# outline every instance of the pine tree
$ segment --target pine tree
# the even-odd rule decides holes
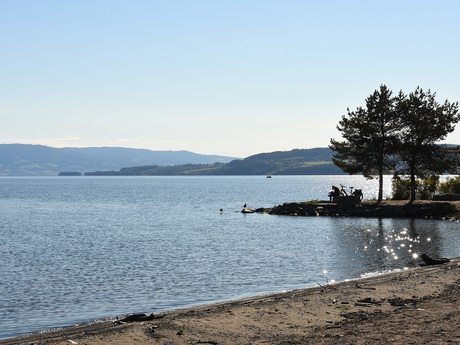
[[[425,92],[419,87],[407,96],[401,91],[396,98],[395,107],[395,113],[399,123],[398,148],[398,155],[400,163],[396,170],[394,175],[410,175],[411,194],[410,201],[415,200],[416,190],[416,177],[424,177],[431,174],[440,174],[448,172],[456,173],[458,161],[457,148],[450,148],[445,145],[439,145],[439,142],[455,129],[455,126],[460,119],[458,102],[451,103],[447,100],[441,105],[436,100],[436,94],[429,91]]]
[[[336,152],[332,157],[333,162],[344,171],[350,174],[362,173],[367,178],[373,178],[377,176],[379,180],[378,202],[381,202],[383,197],[383,176],[386,171],[391,170],[394,166],[394,159],[392,159],[395,152],[396,137],[398,128],[398,120],[395,111],[394,104],[395,100],[391,92],[386,85],[381,85],[379,90],[375,90],[365,101],[366,103],[365,107],[359,107],[354,111],[347,110],[348,114],[343,116],[337,127],[345,141],[337,141],[331,138],[329,148]]]

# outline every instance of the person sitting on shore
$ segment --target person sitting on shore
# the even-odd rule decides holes
[[[333,198],[333,197],[338,196],[340,196],[340,189],[336,186],[332,186],[332,191],[328,193],[329,198],[329,202],[332,202]]]

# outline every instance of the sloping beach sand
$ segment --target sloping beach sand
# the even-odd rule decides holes
[[[448,264],[422,267],[389,274],[329,285],[320,281],[317,287],[286,292],[149,315],[136,321],[105,322],[66,328],[12,339],[0,340],[0,344],[189,344],[388,344],[460,344],[460,258],[455,258]]]

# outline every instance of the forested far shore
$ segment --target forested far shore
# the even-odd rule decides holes
[[[198,164],[185,164],[170,166],[163,166],[155,165],[131,167],[123,168],[117,171],[106,171],[86,172],[84,176],[152,176],[189,175],[339,175],[345,173],[332,162],[332,151],[328,148],[315,148],[313,149],[296,149],[289,151],[278,151],[267,153],[262,153],[250,156],[244,159],[235,159],[228,163]]]
[[[280,163],[256,163],[249,165],[242,162],[230,163],[198,164],[190,164],[171,166],[147,166],[123,168],[118,171],[108,171],[86,172],[84,176],[163,176],[186,175],[281,175],[340,175],[345,173],[331,162],[303,162],[297,165],[284,165]]]

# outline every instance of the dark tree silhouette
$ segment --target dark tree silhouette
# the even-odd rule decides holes
[[[331,139],[329,147],[336,152],[332,157],[334,163],[344,171],[350,174],[362,173],[367,178],[373,178],[377,176],[379,180],[378,202],[381,202],[383,197],[383,174],[394,167],[394,159],[391,159],[395,152],[396,136],[398,128],[398,122],[394,107],[394,99],[390,90],[385,85],[381,85],[379,90],[375,90],[365,101],[366,103],[365,107],[358,107],[354,112],[348,109],[348,114],[343,116],[337,127],[345,141],[339,141]]]
[[[395,112],[399,123],[398,148],[397,154],[400,159],[400,163],[395,171],[395,175],[410,175],[411,196],[410,201],[415,200],[416,192],[416,176],[424,177],[430,174],[440,174],[448,172],[457,173],[458,148],[450,148],[445,145],[439,145],[440,141],[453,131],[460,118],[458,102],[451,103],[447,100],[441,105],[435,99],[436,94],[429,91],[425,92],[418,86],[415,91],[406,96],[401,90],[396,99],[395,106]]]

